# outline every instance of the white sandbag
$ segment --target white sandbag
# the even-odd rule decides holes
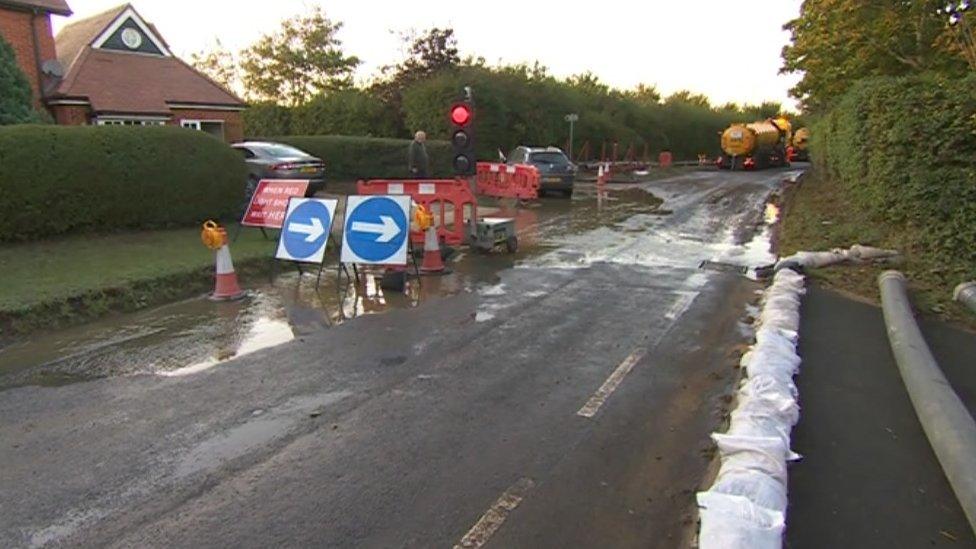
[[[793,400],[797,399],[799,394],[798,390],[792,379],[785,379],[773,376],[763,375],[756,375],[749,378],[740,388],[740,395],[745,397],[760,398],[781,398]]]
[[[856,244],[851,247],[848,253],[849,258],[856,260],[868,261],[872,260],[893,258],[899,256],[899,252],[895,250],[883,249]]]
[[[712,437],[718,446],[722,470],[730,471],[735,470],[748,470],[762,472],[781,482],[784,488],[787,484],[787,467],[786,462],[790,453],[787,447],[779,437],[759,437],[741,436],[713,433]]]
[[[708,492],[744,497],[754,504],[760,507],[780,512],[785,514],[788,503],[787,492],[785,487],[773,478],[760,472],[744,470],[730,470],[726,471],[720,471],[715,482]]]
[[[789,330],[795,332],[799,330],[800,317],[798,308],[791,307],[771,306],[766,306],[760,314],[759,321],[759,326]]]
[[[790,433],[792,426],[789,421],[775,414],[755,413],[738,411],[732,414],[727,435],[741,437],[775,437],[780,439],[788,449],[790,442]],[[790,451],[788,457],[790,461],[794,461],[801,456]]]
[[[763,344],[769,340],[778,345],[784,340],[789,342],[789,349],[794,350],[796,345],[799,340],[799,335],[797,331],[772,327],[761,327],[756,330],[755,337],[757,344]],[[787,348],[784,344],[783,348]]]
[[[798,403],[792,399],[773,399],[753,398],[740,396],[739,402],[734,413],[740,413],[750,415],[774,417],[783,425],[793,426],[798,422],[800,410]]]
[[[706,549],[778,549],[782,547],[783,530],[785,526],[783,513],[755,505],[744,497],[710,492],[701,492],[696,495],[700,511],[701,526],[699,537],[699,548]]]
[[[776,371],[782,369],[792,377],[797,373],[801,360],[796,351],[796,332],[772,329],[765,326],[756,332],[757,342],[749,352],[750,358],[746,368],[750,376],[759,374],[761,369],[772,369]]]
[[[750,378],[765,375],[771,376],[782,380],[789,380],[797,374],[801,360],[795,353],[788,353],[777,347],[770,345],[757,345],[749,354],[749,360],[745,367],[746,373]]]
[[[770,306],[770,305],[782,308],[787,308],[795,310],[799,310],[801,299],[799,294],[790,290],[785,290],[781,292],[771,293],[767,293],[764,297],[762,301],[764,308]]]
[[[805,283],[804,276],[792,270],[783,270],[777,272],[774,277],[774,282],[773,287],[784,287],[793,289],[797,291],[803,290]]]

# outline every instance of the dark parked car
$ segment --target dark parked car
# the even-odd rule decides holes
[[[265,179],[306,179],[311,181],[306,196],[312,196],[315,192],[325,189],[325,165],[322,160],[292,146],[280,143],[251,141],[233,144],[232,147],[241,152],[245,159],[249,172],[246,190],[246,196],[250,197],[260,180]]]
[[[506,163],[510,165],[519,164],[527,164],[535,166],[540,171],[540,195],[544,194],[549,191],[558,191],[568,197],[572,196],[577,167],[573,164],[561,149],[554,147],[535,147],[519,146],[507,156]]]

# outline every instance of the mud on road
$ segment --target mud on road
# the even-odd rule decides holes
[[[756,267],[771,261],[763,206],[784,177],[784,172],[726,173],[706,171],[643,184],[611,185],[605,197],[582,184],[572,200],[550,198],[525,207],[491,203],[517,220],[521,244],[518,254],[479,255],[458,249],[450,275],[411,282],[403,294],[384,292],[369,278],[363,288],[338,287],[331,276],[316,291],[313,277],[287,272],[254,288],[244,302],[216,304],[196,299],[34,338],[0,350],[0,457],[6,465],[0,485],[0,546],[116,544],[122,546],[214,545],[449,546],[478,533],[479,518],[509,489],[518,486],[520,504],[492,534],[490,546],[672,546],[690,532],[694,493],[710,461],[708,434],[718,424],[734,379],[735,349],[749,336],[741,321],[758,285],[736,274],[699,270],[705,259]]]

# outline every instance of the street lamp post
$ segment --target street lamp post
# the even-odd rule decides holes
[[[570,123],[569,140],[569,149],[568,154],[571,160],[573,155],[573,143],[574,127],[574,123],[579,120],[579,115],[575,113],[571,113],[564,116],[565,120]]]

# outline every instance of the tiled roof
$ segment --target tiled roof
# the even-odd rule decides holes
[[[56,45],[59,59],[66,68],[66,75],[50,98],[87,98],[95,113],[171,114],[169,103],[179,103],[244,107],[241,100],[176,57],[110,50],[95,49],[90,46],[130,5],[125,4],[65,27],[57,36]],[[159,40],[163,40],[151,23],[146,23]]]
[[[124,4],[104,12],[72,23],[64,27],[58,34],[55,40],[58,59],[66,69],[72,64],[82,49],[91,44],[129,5]]]
[[[55,97],[88,98],[94,112],[116,113],[170,114],[168,103],[184,103],[244,107],[243,102],[177,58],[85,48],[55,93]]]
[[[47,12],[65,16],[71,15],[72,11],[65,0],[0,0],[0,6],[10,6],[19,8],[36,9]]]

